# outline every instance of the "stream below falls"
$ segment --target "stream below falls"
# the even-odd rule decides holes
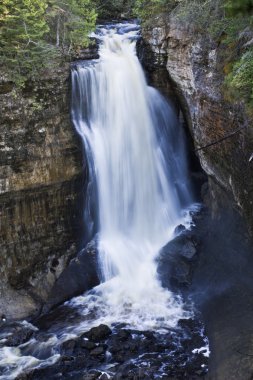
[[[100,285],[80,296],[74,298],[31,324],[25,321],[7,325],[0,332],[0,380],[20,379],[139,379],[197,379],[206,375],[208,368],[209,345],[200,316],[193,303],[173,282],[167,282],[166,277],[173,276],[173,269],[178,270],[175,255],[171,250],[180,240],[184,241],[181,251],[181,269],[195,254],[193,241],[194,216],[200,212],[201,206],[196,204],[189,175],[184,132],[172,107],[158,91],[148,85],[142,68],[136,54],[136,42],[139,37],[139,27],[135,22],[100,26],[93,35],[99,42],[100,59],[76,62],[72,67],[72,121],[83,142],[84,152],[89,168],[89,181],[84,209],[84,216],[87,229],[85,233],[95,244]]]

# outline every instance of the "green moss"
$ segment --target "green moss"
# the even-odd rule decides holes
[[[175,8],[180,1],[181,0],[135,0],[134,13],[137,17],[139,17],[144,25],[148,25],[152,20],[153,17],[162,13],[171,11],[171,10]]]
[[[178,6],[172,12],[175,19],[184,24],[193,25],[199,33],[208,35],[219,45],[220,67],[225,76],[223,89],[226,99],[232,101],[243,101],[249,113],[253,115],[253,48],[246,44],[253,36],[253,18],[252,14],[253,6],[253,0],[192,0],[188,1],[182,0]]]
[[[253,108],[253,46],[248,51],[244,52],[240,58],[233,64],[232,69],[226,77],[225,82],[226,95],[232,99],[230,100],[244,100],[249,110]]]

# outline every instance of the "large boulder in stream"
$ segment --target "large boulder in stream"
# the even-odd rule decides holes
[[[97,241],[93,240],[88,243],[85,249],[81,250],[75,258],[71,260],[69,264],[66,269],[62,273],[52,289],[47,302],[43,308],[43,313],[47,312],[53,307],[75,296],[77,296],[99,284],[99,281],[97,271],[97,253],[96,242]]]
[[[177,236],[161,249],[159,256],[157,260],[158,265],[157,267],[157,271],[163,287],[170,288],[178,288],[183,289],[187,287],[191,284],[193,268],[193,264],[196,262],[197,256],[197,249],[198,245],[197,238],[193,231],[190,231],[183,228],[183,226],[178,226],[175,232],[179,232],[179,235]]]

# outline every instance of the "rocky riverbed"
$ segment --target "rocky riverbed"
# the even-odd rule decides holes
[[[203,325],[196,319],[184,319],[179,321],[178,328],[161,333],[150,331],[140,331],[131,329],[126,326],[116,324],[110,328],[102,324],[93,328],[79,336],[65,341],[57,347],[54,347],[54,352],[58,355],[58,359],[55,363],[44,366],[38,363],[38,368],[32,369],[25,369],[15,378],[19,380],[26,380],[30,379],[39,380],[60,378],[65,379],[87,380],[100,379],[162,379],[167,380],[178,379],[194,379],[203,378],[207,372],[209,351],[207,339],[205,338]],[[65,305],[58,310],[51,314],[48,319],[41,320],[36,323],[38,330],[31,326],[18,324],[7,327],[8,335],[4,344],[13,347],[19,344],[18,349],[23,356],[33,356],[42,362],[51,354],[50,346],[53,334],[57,326],[62,328],[71,317],[71,324],[78,316],[72,316],[73,310],[69,310]],[[0,366],[0,379],[8,378],[8,365]]]
[[[185,307],[188,311],[188,318],[179,320],[177,327],[142,331],[127,324],[114,322],[109,326],[103,323],[96,325],[96,319],[99,314],[98,303],[90,307],[96,296],[91,290],[89,298],[78,297],[33,321],[9,323],[3,320],[1,324],[0,347],[0,379],[36,380],[53,379],[116,379],[192,379],[205,378],[208,371],[209,345],[200,313],[195,309],[189,297],[194,269],[199,259],[200,237],[197,223],[191,226],[191,230],[179,225],[176,230],[176,238],[169,243],[162,249],[158,258],[158,273],[164,286],[170,289],[179,296],[184,298]],[[92,241],[79,255],[62,274],[59,289],[68,283],[77,293],[82,294],[85,283],[80,280],[81,271],[89,261],[90,273],[96,265],[96,241]],[[194,212],[193,218],[196,222],[203,219],[205,212],[203,208]],[[77,276],[73,277],[71,284],[70,279],[73,270],[77,271]],[[89,301],[83,305],[83,299]],[[89,323],[95,327],[89,328]]]

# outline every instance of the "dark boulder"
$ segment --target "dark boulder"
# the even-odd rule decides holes
[[[196,260],[197,256],[197,249],[198,243],[196,237],[192,231],[184,230],[180,225],[176,229],[180,234],[177,236],[161,249],[159,256],[157,260],[158,264],[157,270],[161,281],[163,286],[167,288],[184,288],[188,287],[191,283],[192,277],[193,265]]]
[[[31,325],[27,323],[21,323],[17,322],[15,323],[7,324],[2,327],[0,331],[0,347],[4,346],[13,347],[18,346],[24,343],[25,343],[29,340],[34,336],[36,332],[36,328],[35,328]]]
[[[96,241],[93,240],[87,244],[86,248],[82,250],[78,253],[77,257],[71,260],[67,268],[62,273],[52,289],[47,302],[43,309],[44,313],[48,311],[53,307],[61,303],[81,294],[99,284],[99,280],[97,272],[97,252]]]
[[[112,333],[111,329],[106,325],[102,324],[98,326],[91,329],[87,332],[82,335],[82,337],[85,337],[94,342],[98,342],[107,339]]]

